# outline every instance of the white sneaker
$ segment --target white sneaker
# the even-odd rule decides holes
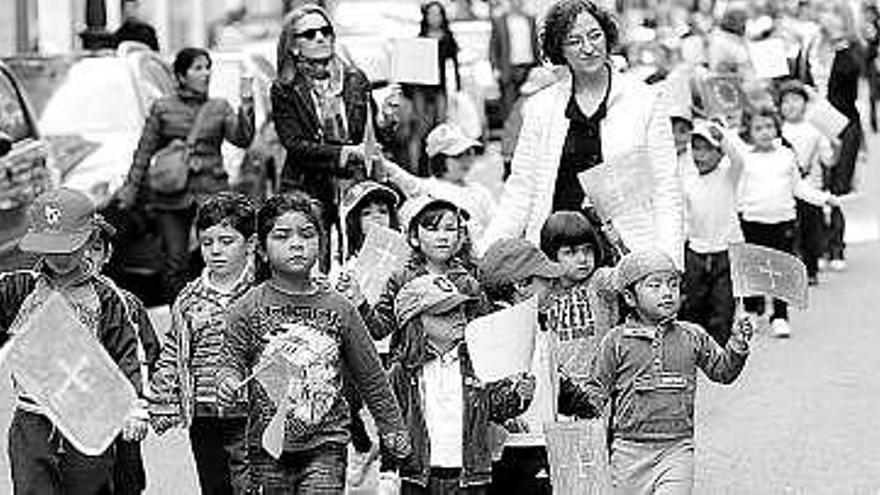
[[[819,258],[818,262],[818,266],[819,270],[823,271],[827,271],[829,267],[829,261],[825,258]]]
[[[771,329],[773,337],[782,338],[786,338],[790,337],[791,333],[791,327],[788,321],[781,318],[776,318],[771,323]]]
[[[834,271],[839,271],[837,272],[845,271],[847,266],[845,260],[841,259],[830,260],[830,268]]]

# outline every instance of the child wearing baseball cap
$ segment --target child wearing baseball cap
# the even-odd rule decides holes
[[[70,303],[85,326],[90,329],[138,392],[142,392],[137,332],[131,310],[121,293],[103,278],[98,276],[87,252],[91,243],[105,226],[89,197],[78,191],[62,188],[43,193],[34,200],[28,211],[29,227],[19,244],[21,250],[39,255],[39,261],[34,269],[2,273],[0,280],[0,346],[14,337],[15,321],[25,321],[52,293],[59,293]],[[17,398],[15,411],[9,431],[13,487],[14,493],[110,493],[113,488],[115,450],[112,446],[98,456],[89,456],[77,450],[52,422],[44,405],[17,382],[12,374]],[[122,432],[122,440],[140,440],[146,435],[147,427],[145,401],[139,400],[126,418]]]
[[[426,153],[429,159],[431,178],[422,178],[411,174],[398,165],[388,160],[384,160],[382,165],[390,180],[397,184],[410,197],[427,194],[439,198],[445,199],[468,211],[471,217],[468,223],[469,234],[476,243],[495,214],[496,204],[492,195],[486,187],[467,178],[473,166],[478,152],[482,148],[482,144],[474,139],[468,138],[458,126],[448,123],[442,123],[435,127],[426,138]]]
[[[548,322],[546,309],[551,292],[565,274],[564,267],[551,260],[532,243],[522,238],[511,238],[497,241],[491,245],[481,259],[478,267],[481,285],[497,308],[518,304],[534,297],[539,297],[538,329],[531,368],[536,380],[534,399],[524,414],[505,423],[500,436],[504,439],[502,455],[493,466],[492,494],[538,494],[551,492],[546,445],[543,429],[545,423],[555,421],[557,413],[573,416],[583,416],[583,395],[572,381],[559,373],[556,361],[556,336]]]
[[[634,251],[622,258],[617,267],[618,289],[629,310],[628,318],[603,338],[589,378],[585,385],[589,416],[599,417],[605,409],[608,402],[612,402],[611,437],[611,474],[615,494],[652,493],[659,485],[671,493],[691,493],[693,486],[694,456],[694,401],[698,367],[713,381],[730,385],[743,369],[748,353],[752,329],[748,318],[739,318],[728,343],[723,349],[699,325],[677,320],[676,316],[681,303],[681,275],[670,257],[659,251]]]
[[[464,338],[464,329],[468,320],[465,306],[475,298],[460,292],[454,283],[445,276],[431,273],[418,276],[404,284],[395,299],[395,316],[402,333],[409,336],[393,357],[389,373],[391,381],[413,440],[414,454],[398,466],[404,493],[420,493],[426,487],[425,493],[484,493],[491,480],[488,427],[490,421],[501,421],[519,415],[532,398],[534,378],[527,375],[519,375],[484,384],[475,375]]]

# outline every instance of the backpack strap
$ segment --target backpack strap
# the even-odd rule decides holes
[[[208,99],[202,105],[199,109],[189,133],[186,139],[186,143],[189,148],[191,148],[195,145],[199,132],[204,124],[208,111],[209,107],[216,100]]]

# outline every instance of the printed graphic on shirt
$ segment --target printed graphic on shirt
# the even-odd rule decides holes
[[[280,324],[278,331],[270,337],[269,344],[265,347],[258,365],[258,379],[280,412],[285,410],[288,416],[307,424],[316,424],[321,421],[334,404],[337,394],[338,363],[339,351],[337,341],[331,336],[307,324],[297,323]]]
[[[556,361],[565,374],[573,378],[586,376],[599,343],[597,336],[596,321],[589,302],[587,292],[583,287],[557,294],[552,300],[547,311],[547,322],[549,327],[556,335]]]

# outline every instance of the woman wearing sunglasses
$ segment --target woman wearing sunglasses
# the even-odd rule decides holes
[[[296,188],[309,193],[322,203],[325,235],[329,235],[331,225],[338,221],[337,192],[340,179],[363,179],[365,158],[363,142],[366,121],[368,116],[367,105],[371,103],[370,82],[362,71],[343,62],[335,52],[335,31],[328,13],[319,6],[308,4],[291,11],[285,19],[277,50],[278,77],[270,89],[273,119],[280,141],[288,153],[281,178],[281,192]],[[325,242],[319,268],[326,273],[330,263],[329,242]]]

